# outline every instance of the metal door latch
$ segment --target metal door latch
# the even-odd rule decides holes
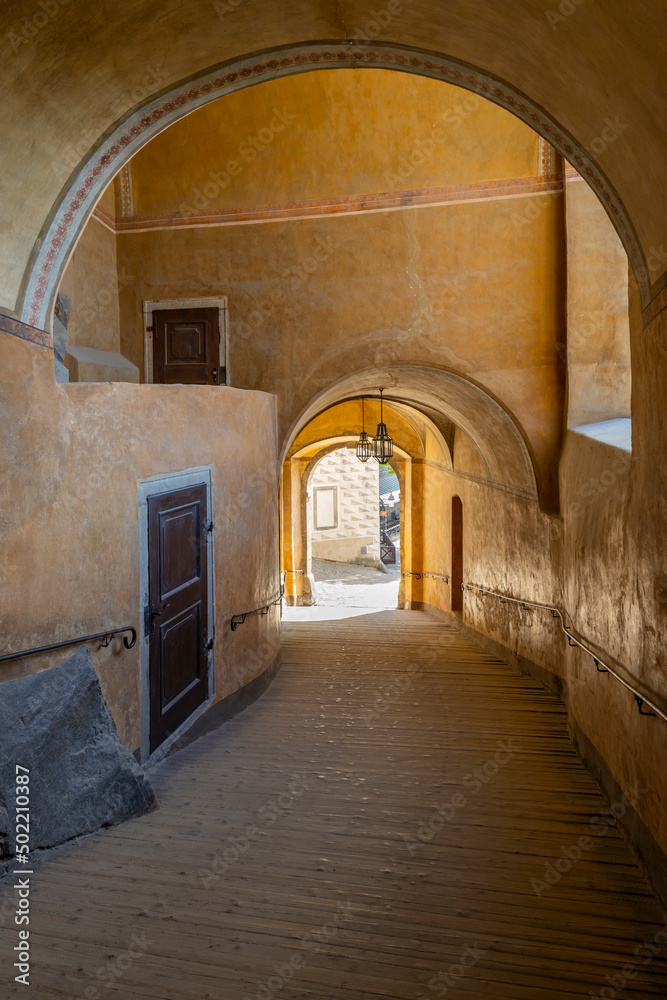
[[[144,609],[144,630],[146,635],[152,633],[154,625],[154,619],[159,616],[169,607],[169,603],[164,603],[156,607],[151,604],[147,605]]]

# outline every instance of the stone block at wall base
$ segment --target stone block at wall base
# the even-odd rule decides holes
[[[157,799],[143,771],[130,752],[121,744],[87,650],[81,647],[60,665],[0,685],[0,862],[15,856],[16,764],[28,769],[29,782],[18,786],[28,788],[30,816],[29,846],[31,851],[53,847],[73,838],[148,813],[158,807]]]
[[[69,371],[61,361],[54,357],[54,369],[56,382],[63,383],[69,382]]]

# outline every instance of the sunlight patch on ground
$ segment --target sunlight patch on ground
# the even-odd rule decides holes
[[[333,562],[326,560],[313,559],[313,573],[315,581],[316,605],[311,607],[293,608],[283,607],[283,618],[287,621],[337,620],[362,615],[370,611],[395,610],[397,606],[398,590],[400,579],[400,563],[386,567],[386,574],[373,568]]]
[[[283,606],[282,619],[288,622],[313,621],[334,621],[363,616],[379,610],[377,608],[361,607],[346,607],[342,606],[332,607],[322,606],[300,607],[289,607]]]

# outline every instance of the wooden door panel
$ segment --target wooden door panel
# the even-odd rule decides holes
[[[160,524],[159,533],[161,550],[160,601],[164,601],[178,591],[197,582],[201,577],[200,547],[198,541],[201,528],[198,510],[190,505],[171,511],[159,513]]]
[[[162,686],[160,694],[162,713],[172,708],[178,700],[185,697],[201,679],[201,625],[199,605],[195,605],[164,624],[159,625],[160,635],[161,657],[163,665],[162,678]],[[196,651],[194,657],[191,651]]]
[[[153,312],[153,382],[163,384],[218,384],[220,380],[219,354],[220,333],[217,307],[196,309],[162,310]]]
[[[193,362],[206,363],[206,334],[205,323],[168,323],[166,325],[167,338],[166,349],[166,357],[167,363]]]
[[[150,748],[152,752],[208,698],[207,641],[208,614],[207,553],[206,545],[207,527],[206,488],[204,484],[148,498],[149,564],[149,604],[147,619],[150,637]]]

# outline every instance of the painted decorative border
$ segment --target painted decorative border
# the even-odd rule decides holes
[[[475,202],[482,200],[498,200],[561,192],[562,186],[561,178],[540,176],[408,190],[384,192],[290,203],[239,207],[206,212],[149,214],[112,220],[115,233],[147,232],[170,229],[228,226],[275,222],[377,212]],[[100,213],[99,205],[92,214],[108,226],[110,218],[106,212]]]
[[[543,176],[551,176],[555,174],[555,151],[551,144],[541,136],[539,136],[538,147],[538,173]]]
[[[131,217],[134,213],[133,188],[132,181],[131,166],[128,161],[119,173],[120,201],[121,217]]]
[[[51,350],[53,350],[53,339],[51,334],[24,323],[16,319],[0,314],[0,331]]]
[[[224,95],[258,83],[316,69],[363,66],[403,71],[443,80],[479,94],[513,113],[546,139],[584,176],[601,200],[620,236],[636,274],[644,307],[650,300],[649,277],[640,245],[621,200],[603,173],[581,146],[538,106],[506,83],[489,74],[448,57],[393,45],[335,41],[315,44],[309,43],[269,53],[254,54],[221,67],[154,100],[126,119],[90,156],[58,208],[44,235],[28,277],[23,301],[22,318],[33,325],[47,327],[60,278],[76,239],[104,188],[137,150],[165,128],[186,114]]]

